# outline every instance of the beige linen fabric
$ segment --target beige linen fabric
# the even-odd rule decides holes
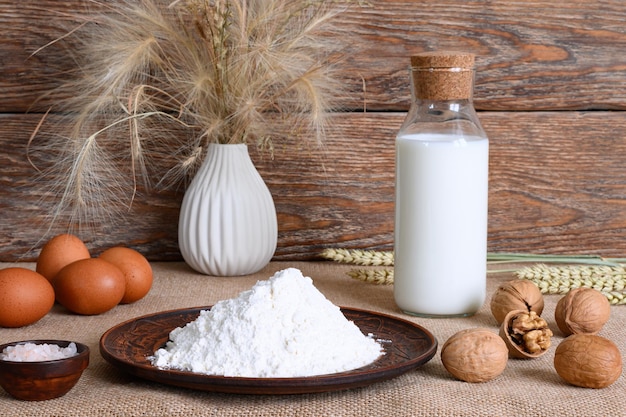
[[[274,416],[494,416],[626,416],[626,381],[623,375],[610,387],[600,390],[578,388],[565,384],[556,373],[552,365],[554,349],[536,360],[511,360],[503,374],[495,380],[479,384],[466,383],[453,379],[442,366],[439,354],[441,346],[454,332],[471,327],[487,327],[497,332],[496,324],[489,311],[488,301],[474,317],[461,319],[430,319],[412,318],[401,313],[394,304],[392,286],[377,286],[353,280],[344,273],[351,267],[324,262],[274,262],[260,272],[251,276],[222,278],[203,276],[195,273],[182,263],[153,263],[155,278],[153,288],[146,298],[134,304],[120,306],[100,316],[78,316],[69,313],[59,306],[37,323],[21,329],[0,329],[0,342],[53,338],[77,340],[91,347],[91,363],[76,387],[62,398],[40,402],[24,402],[12,399],[4,391],[0,391],[0,416],[82,416]],[[103,360],[99,353],[98,342],[103,332],[119,323],[145,314],[174,309],[210,305],[221,299],[229,298],[250,287],[258,280],[269,278],[275,271],[294,266],[313,278],[315,286],[337,305],[364,309],[390,314],[416,322],[433,332],[439,342],[438,354],[423,367],[392,380],[353,390],[316,394],[280,396],[262,396],[210,393],[167,386],[142,380],[123,373]],[[623,354],[626,350],[624,327],[626,320],[626,306],[613,306],[611,319],[600,334],[617,342]],[[560,296],[546,296],[546,307],[543,314],[555,333],[554,344],[563,339],[554,321],[554,308]],[[497,274],[488,277],[488,295],[492,294],[499,283],[513,278],[512,274]],[[32,269],[34,264],[17,264]],[[0,264],[1,269],[16,264]]]

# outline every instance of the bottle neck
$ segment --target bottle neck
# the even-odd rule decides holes
[[[400,134],[415,134],[419,133],[440,134],[451,137],[486,137],[473,105],[473,93],[474,81],[473,56],[453,55],[436,55],[420,56],[412,58],[410,74],[412,97],[411,107],[401,128]]]
[[[402,134],[408,134],[422,132],[438,133],[452,135],[466,135],[480,137],[486,137],[479,120],[471,99],[437,100],[415,99],[412,104],[400,132]]]
[[[414,117],[423,122],[427,121],[440,122],[444,122],[448,120],[461,119],[476,119],[477,116],[471,99],[438,100],[420,99],[414,99],[409,112]]]

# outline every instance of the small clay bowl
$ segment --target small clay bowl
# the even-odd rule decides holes
[[[89,365],[89,348],[83,344],[75,342],[77,354],[72,357],[55,360],[32,362],[23,362],[0,360],[0,386],[13,397],[22,400],[33,401],[46,400],[63,396],[72,389],[81,376],[84,369]],[[63,348],[68,346],[71,342],[60,340],[32,340],[9,343],[0,345],[0,353],[7,347],[26,343],[43,344],[55,344]]]

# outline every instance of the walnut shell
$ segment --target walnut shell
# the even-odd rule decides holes
[[[622,358],[618,347],[610,340],[597,335],[587,334],[576,334],[568,337],[560,343],[555,352],[554,366],[558,374],[567,382],[573,385],[588,388],[603,388],[609,386],[619,378],[622,372]]]
[[[467,382],[484,382],[495,378],[503,372],[508,360],[508,350],[502,339],[492,331],[482,328],[473,328],[459,331],[445,342],[441,351],[441,359],[446,370],[458,379]]]
[[[511,357],[524,359],[535,358],[545,354],[551,345],[551,338],[553,334],[549,328],[547,322],[534,311],[520,310],[515,310],[508,313],[501,325],[500,330],[500,335],[506,344]]]
[[[608,320],[610,316],[610,304],[607,298],[601,293],[595,289],[583,287],[571,290],[563,297],[559,300],[555,309],[555,320],[559,329],[563,332],[565,336],[584,333],[591,334],[597,334]]]
[[[498,324],[502,323],[505,317],[510,311],[517,310],[535,311],[539,316],[543,312],[544,304],[544,298],[538,286],[532,282],[527,280],[513,280],[500,285],[493,295],[490,303],[491,311]]]

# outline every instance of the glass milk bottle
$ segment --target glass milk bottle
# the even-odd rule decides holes
[[[488,139],[480,124],[472,102],[474,73],[474,55],[462,53],[427,53],[411,57],[412,105],[396,138],[395,233],[394,241],[394,297],[399,308],[407,314],[429,317],[444,317],[467,316],[474,314],[484,303],[486,290],[487,222],[488,198]]]

